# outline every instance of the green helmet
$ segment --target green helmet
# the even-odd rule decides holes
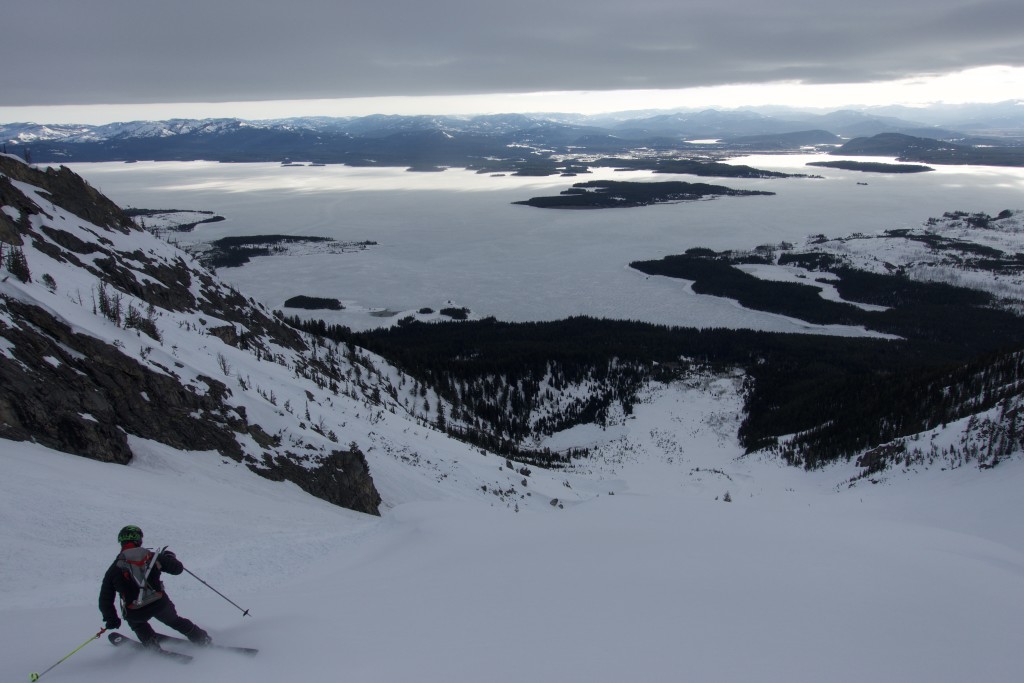
[[[143,531],[137,526],[129,525],[122,528],[119,532],[117,538],[118,542],[122,544],[129,542],[141,543],[143,539]]]

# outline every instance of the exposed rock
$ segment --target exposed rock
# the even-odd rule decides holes
[[[82,255],[94,253],[101,249],[98,245],[84,241],[66,231],[46,226],[41,227],[43,233],[59,246]]]
[[[307,492],[330,502],[363,512],[378,515],[381,498],[373,484],[364,454],[354,445],[348,450],[336,450],[323,457],[317,467],[304,467],[296,463],[294,459],[279,457],[259,465],[249,465],[250,469],[272,480],[288,480],[294,482]]]
[[[365,459],[357,447],[325,453],[330,447],[293,439],[289,445],[309,451],[299,455],[283,449],[280,436],[268,434],[262,425],[251,423],[245,407],[232,405],[232,390],[221,380],[184,370],[185,377],[149,358],[146,352],[130,356],[119,341],[109,344],[71,324],[18,289],[0,297],[0,438],[34,441],[50,448],[106,462],[127,464],[132,458],[128,435],[155,441],[183,450],[218,452],[270,478],[291,480],[313,495],[351,509],[378,515],[379,498]],[[142,249],[138,237],[122,237],[138,229],[123,211],[66,168],[42,171],[0,154],[0,206],[13,207],[0,213],[0,241],[14,245],[26,245],[67,267],[77,267],[97,279],[89,314],[89,290],[66,293],[88,314],[108,318],[102,324],[141,331],[144,344],[161,342],[156,320],[175,312],[181,329],[194,330],[197,347],[205,347],[211,335],[258,358],[271,357],[284,364],[284,349],[294,352],[295,368],[322,383],[339,372],[313,357],[305,358],[306,344],[295,330],[213,277],[185,255],[158,244]],[[11,179],[34,185],[48,193],[24,193]],[[115,302],[113,314],[104,309],[108,295]],[[218,321],[208,328],[207,321],[194,315],[200,313]],[[121,309],[122,297],[131,297],[126,312]],[[65,212],[73,213],[87,223],[70,220]],[[150,308],[141,315],[140,300]],[[117,244],[133,245],[120,251]]]
[[[4,337],[13,343],[14,360],[0,356],[0,437],[16,440],[33,440],[56,449],[104,461],[126,463],[132,458],[126,435],[131,434],[188,450],[216,450],[239,461],[243,454],[223,416],[226,387],[214,379],[202,378],[209,389],[202,394],[173,376],[160,374],[94,338],[72,332],[69,327],[39,308],[8,299],[4,304],[17,319],[31,323],[23,328],[1,328]]]
[[[14,188],[9,178],[0,176],[0,205],[12,207],[18,210],[21,217],[37,209],[24,195]],[[14,219],[5,212],[0,212],[0,242],[20,247],[24,242],[20,234],[20,230]]]
[[[239,344],[239,340],[240,336],[234,325],[226,325],[228,326],[212,327],[208,329],[209,334],[218,338],[225,342],[226,344],[237,347]]]
[[[126,233],[131,230],[138,230],[132,220],[120,207],[93,188],[82,178],[63,165],[57,169],[50,167],[43,171],[21,162],[11,156],[0,155],[0,172],[9,177],[46,190],[50,195],[53,203],[97,226]]]

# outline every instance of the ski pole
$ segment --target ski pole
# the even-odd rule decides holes
[[[36,681],[55,667],[69,658],[94,640],[99,639],[101,636],[107,629],[104,627],[92,637],[77,648],[55,663],[41,673],[30,673],[30,681]]]
[[[211,586],[208,583],[186,568],[184,568],[184,571],[191,575],[218,595],[237,608],[243,613],[243,617],[249,615],[249,610],[242,608]]]

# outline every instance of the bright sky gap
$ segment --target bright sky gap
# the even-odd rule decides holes
[[[0,121],[14,122],[102,124],[120,121],[184,118],[240,118],[254,120],[309,116],[362,116],[374,114],[428,115],[558,112],[594,114],[628,110],[710,108],[737,108],[745,106],[782,105],[812,109],[899,104],[914,106],[938,103],[996,102],[1024,98],[1024,67],[993,66],[972,69],[950,74],[914,77],[878,83],[804,84],[795,82],[720,86],[664,90],[586,91],[514,93],[449,96],[407,96],[235,102],[195,102],[132,104],[100,104],[45,106],[0,106]]]

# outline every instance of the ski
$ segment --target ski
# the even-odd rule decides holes
[[[157,633],[155,635],[158,641],[162,643],[165,642],[180,643],[194,647],[201,648],[209,648],[227,650],[249,655],[254,655],[259,652],[258,648],[244,647],[240,646],[226,645],[215,643],[203,644],[193,643],[185,638],[169,635]]]
[[[108,635],[109,642],[116,646],[124,646],[162,656],[180,663],[188,663],[194,659],[191,655],[159,649],[147,647],[138,641],[132,639],[115,632],[113,632]]]

